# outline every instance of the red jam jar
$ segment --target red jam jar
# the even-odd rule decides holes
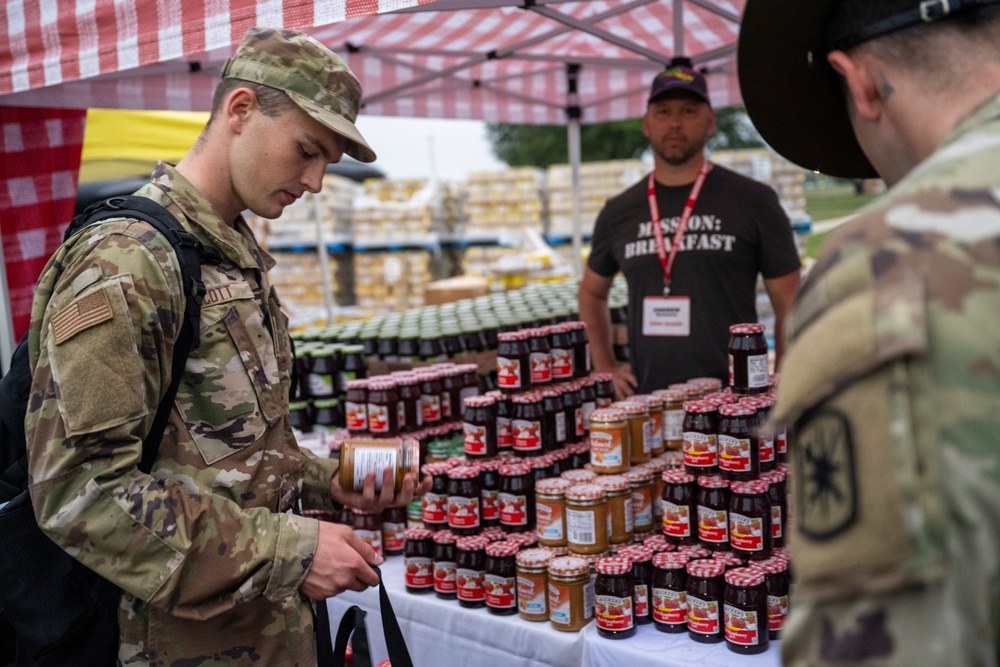
[[[448,473],[451,467],[443,462],[425,464],[421,470],[424,475],[430,475],[432,479],[432,489],[421,497],[422,511],[422,522],[428,529],[439,530],[447,528],[448,522],[447,512],[448,500]]]
[[[718,643],[724,640],[722,621],[725,583],[723,577],[725,570],[725,564],[709,559],[690,561],[687,566],[687,582],[686,595],[688,607],[688,617],[687,628],[690,639],[700,643]]]
[[[756,323],[731,325],[728,349],[729,361],[729,382],[735,394],[746,395],[764,393],[768,391],[770,378],[768,358],[768,345],[764,335],[765,329],[764,325]]]
[[[651,600],[653,621],[657,630],[667,633],[677,634],[687,632],[687,614],[688,610],[686,593],[687,579],[686,567],[690,559],[686,554],[662,552],[654,554],[652,561],[653,568]]]
[[[712,551],[725,551],[729,549],[729,535],[728,531],[729,521],[730,491],[730,483],[719,475],[698,477],[697,505],[698,527],[698,537],[701,545]]]
[[[529,392],[515,395],[511,398],[513,405],[513,418],[511,424],[513,436],[513,450],[515,455],[524,457],[540,456],[553,447],[545,439],[545,414],[542,405],[542,396],[540,392]]]
[[[351,434],[363,434],[368,432],[368,415],[367,411],[368,391],[368,380],[361,379],[348,381],[345,405],[345,414],[346,426]]]
[[[515,559],[521,545],[515,541],[496,541],[487,545],[485,549],[485,580],[484,584],[487,610],[492,614],[501,615],[512,615],[517,613],[516,588],[517,584]]]
[[[654,553],[652,548],[639,544],[635,544],[619,549],[617,556],[628,559],[632,564],[632,573],[634,581],[634,613],[636,624],[641,625],[652,623],[652,616],[650,603],[652,576],[652,560]]]
[[[511,393],[524,391],[530,388],[530,353],[528,345],[528,337],[522,331],[498,333],[497,384],[498,388],[502,391]]]
[[[632,571],[632,564],[629,559],[621,557],[608,557],[596,560],[595,567],[597,575],[594,585],[595,599],[595,615],[598,633],[603,637],[613,639],[624,639],[636,634],[635,607],[635,583]]]
[[[732,482],[730,489],[731,493],[729,523],[730,545],[736,555],[751,560],[764,560],[770,557],[772,552],[771,505],[768,496],[770,483],[760,479],[748,482]]]
[[[695,477],[677,469],[663,472],[662,477],[664,483],[663,498],[662,533],[666,541],[674,545],[694,544],[698,538],[696,497],[697,489]]]
[[[433,533],[433,550],[432,554],[433,564],[433,588],[436,596],[445,599],[454,599],[456,595],[456,565],[457,551],[456,546],[457,536],[447,530],[440,530]]]
[[[747,481],[757,478],[760,473],[760,452],[757,446],[758,439],[753,436],[756,431],[757,413],[755,408],[741,403],[723,405],[719,406],[718,459],[719,471],[723,477],[732,481]]]
[[[408,593],[428,593],[434,590],[432,556],[434,532],[427,528],[407,528],[404,534],[404,552],[405,586]]]
[[[535,531],[535,497],[530,468],[526,465],[520,464],[506,464],[499,467],[500,481],[498,500],[500,511],[500,526],[504,531],[509,533]]]
[[[726,589],[723,616],[727,648],[733,652],[746,655],[762,653],[767,650],[769,643],[767,592],[765,586],[765,573],[751,568],[735,568],[725,573]]]
[[[750,568],[765,573],[765,587],[767,594],[767,608],[769,635],[772,640],[779,640],[789,611],[789,595],[790,579],[787,560],[776,555],[771,558],[763,561],[755,561],[750,564]]]
[[[489,396],[474,396],[464,399],[463,429],[464,451],[466,456],[487,458],[494,457],[498,454],[496,400]]]
[[[485,606],[486,594],[484,586],[485,580],[485,549],[489,541],[486,537],[478,536],[468,536],[457,538],[456,577],[457,597],[461,606],[473,608]]]
[[[448,495],[447,514],[448,528],[457,535],[464,536],[477,534],[481,526],[481,488],[479,482],[479,468],[473,465],[455,467],[449,470],[447,491]]]
[[[703,401],[686,401],[684,405],[685,414],[683,426],[683,456],[685,471],[693,475],[711,475],[718,473],[718,450],[717,446],[718,424],[718,413],[716,405]]]
[[[527,330],[528,340],[531,387],[540,389],[552,382],[552,362],[548,334],[544,328],[535,328]]]

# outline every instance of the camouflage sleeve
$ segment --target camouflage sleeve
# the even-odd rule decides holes
[[[302,503],[304,508],[311,509],[333,511],[340,509],[339,504],[333,502],[330,491],[330,484],[339,467],[337,460],[318,458],[309,451],[301,450],[303,458],[303,469],[304,477],[302,493]]]
[[[30,490],[38,521],[44,532],[77,559],[128,592],[175,615],[190,618],[207,618],[262,594],[275,601],[294,595],[308,570],[318,537],[317,522],[260,508],[247,510],[221,495],[206,493],[181,478],[142,474],[136,467],[161,395],[169,383],[170,360],[182,303],[177,262],[169,248],[150,241],[148,226],[123,223],[101,238],[86,234],[63,259],[43,272],[33,314],[33,383],[26,423],[30,456]]]

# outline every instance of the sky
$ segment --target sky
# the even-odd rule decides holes
[[[388,178],[419,178],[423,177],[462,178],[470,172],[501,170],[506,166],[492,154],[486,135],[485,122],[469,120],[431,119],[367,116],[362,113],[355,124],[379,157],[373,165],[385,172]]]

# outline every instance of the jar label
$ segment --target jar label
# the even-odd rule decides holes
[[[773,462],[775,458],[774,438],[761,438],[759,441],[759,459],[761,463]]]
[[[452,561],[434,561],[434,588],[436,592],[443,593],[452,593],[456,591],[456,564]]]
[[[376,555],[382,556],[382,535],[381,530],[374,531],[365,529],[354,529],[355,534],[372,548]]]
[[[565,519],[563,515],[563,505],[560,503],[551,503],[541,500],[536,500],[536,523],[538,538],[550,541],[562,541],[565,537],[564,527]]]
[[[653,523],[652,502],[652,487],[650,484],[648,487],[633,491],[631,495],[633,514],[635,525],[639,526],[641,531],[651,528]]]
[[[731,512],[730,517],[730,543],[733,548],[745,551],[763,551],[763,520],[758,517],[749,517]]]
[[[778,453],[781,456],[787,456],[787,429],[783,427],[778,431],[775,439]]]
[[[731,643],[744,646],[756,646],[759,642],[757,612],[744,610],[729,604],[724,604],[725,637]]]
[[[522,374],[519,360],[502,357],[497,357],[498,387],[505,389],[520,389],[522,386]]]
[[[621,597],[602,595],[597,595],[595,611],[598,628],[614,631],[628,630],[634,627],[634,613],[631,596]]]
[[[487,447],[486,438],[486,427],[483,425],[478,425],[467,422],[463,422],[464,453],[471,455],[485,455]]]
[[[687,598],[688,612],[688,629],[692,632],[699,634],[716,634],[720,633],[719,608],[719,602],[712,600],[704,600],[689,594]]]
[[[665,535],[671,537],[683,538],[691,536],[691,519],[688,505],[677,505],[665,500],[663,512],[662,530]]]
[[[701,541],[712,543],[724,543],[728,542],[728,512],[725,510],[717,510],[700,505],[697,506],[698,518],[698,536]]]
[[[429,394],[422,394],[420,400],[420,406],[422,417],[424,423],[432,423],[440,421],[441,417],[441,403],[439,395]]]
[[[534,616],[547,614],[546,593],[545,588],[546,576],[518,575],[517,580],[517,598],[519,611],[524,614]]]
[[[676,625],[687,623],[687,605],[686,592],[660,588],[653,588],[653,617],[654,621],[667,624]]]
[[[515,495],[503,492],[499,492],[498,497],[500,508],[500,522],[502,525],[515,526],[527,526],[527,518],[526,505],[527,499],[525,495]]]
[[[783,537],[783,528],[781,507],[777,505],[773,505],[771,509],[771,517],[772,539],[778,539]]]
[[[663,440],[677,442],[683,440],[683,423],[686,412],[682,409],[674,410],[663,410]]]
[[[369,425],[369,431],[373,433],[388,433],[390,429],[389,427],[388,406],[368,403]]]
[[[596,401],[587,401],[582,404],[583,418],[584,428],[586,429],[590,419],[591,414],[597,407]]]
[[[406,417],[405,401],[397,401],[397,424],[400,431],[401,431],[407,426]]]
[[[646,436],[646,440],[650,445],[650,453],[654,451],[661,451],[663,447],[663,440],[662,413],[654,415],[647,422],[649,432]]]
[[[499,519],[498,492],[496,489],[483,489],[481,493],[482,501],[482,517],[483,521]]]
[[[451,406],[450,395],[447,391],[441,394],[439,405],[440,405],[442,419],[446,421],[450,421],[452,416],[452,411]]]
[[[613,397],[597,397],[595,402],[597,409],[609,407],[613,401]]]
[[[414,588],[428,588],[434,585],[432,573],[433,567],[431,559],[426,557],[407,557],[404,559],[405,567],[405,585]]]
[[[464,568],[458,568],[456,572],[456,577],[457,597],[462,600],[473,601],[485,601],[485,590],[483,586],[485,576],[485,572]]]
[[[559,411],[554,415],[556,439],[557,443],[565,442],[567,434],[565,412],[563,411]]]
[[[576,436],[581,437],[585,435],[585,423],[584,410],[581,408],[576,408],[574,414],[574,423]]]
[[[592,430],[590,437],[590,455],[592,465],[607,468],[614,468],[619,467],[623,464],[622,429],[616,429],[609,431]]]
[[[530,375],[532,384],[539,384],[551,382],[552,377],[552,371],[551,358],[549,353],[544,353],[534,352],[530,354]]]
[[[553,348],[550,352],[552,367],[552,376],[556,379],[571,379],[574,374],[574,362],[572,350],[567,349]]]
[[[571,597],[569,587],[565,585],[554,583],[549,583],[548,590],[548,596],[549,616],[552,623],[563,625],[568,625],[572,622],[571,607]]]
[[[384,522],[382,527],[383,543],[384,548],[387,552],[394,551],[401,551],[404,546],[404,533],[406,526],[406,522]]]
[[[649,606],[648,586],[644,584],[636,584],[634,588],[635,602],[635,614],[636,618],[644,618],[650,615]]]
[[[368,423],[367,409],[366,404],[361,404],[347,401],[345,407],[346,427],[352,431],[362,431],[367,429]]]
[[[643,424],[643,450],[646,455],[650,454],[653,447],[654,423],[652,419],[647,419]]]
[[[757,388],[766,388],[769,384],[769,373],[768,354],[761,355],[749,355],[747,358],[747,377],[748,387],[752,389]]]
[[[538,421],[532,421],[516,419],[512,421],[513,437],[513,449],[516,451],[536,451],[542,449],[541,428],[541,423]]]
[[[567,538],[570,544],[585,545],[592,545],[596,544],[596,512],[592,510],[581,511],[568,508],[566,510]]]
[[[788,612],[788,596],[776,596],[768,595],[767,599],[769,624],[769,630],[779,630],[783,629]]]
[[[480,526],[479,498],[471,498],[460,496],[450,495],[448,498],[448,525],[452,528],[474,528]]]
[[[515,577],[504,577],[493,574],[486,574],[484,586],[486,597],[486,603],[489,607],[505,609],[514,608],[516,604],[515,591]]]
[[[334,376],[331,374],[324,374],[310,373],[308,376],[308,383],[310,395],[316,397],[325,397],[334,395]]]
[[[513,433],[510,419],[506,417],[499,417],[497,420],[497,434],[498,448],[512,448],[514,443]]]
[[[422,498],[422,518],[424,522],[434,524],[441,524],[446,522],[447,518],[446,510],[447,500],[447,496],[431,492],[427,492]]]
[[[595,591],[594,578],[592,577],[584,585],[583,589],[584,597],[584,618],[589,619],[593,616],[595,608]]]
[[[375,472],[375,489],[377,493],[381,490],[383,472],[387,467],[395,472],[397,465],[397,452],[396,448],[378,447],[363,447],[359,446],[354,448],[354,489],[359,492],[363,487],[368,472]]]
[[[695,467],[711,467],[717,465],[717,445],[716,434],[707,434],[699,432],[686,432],[684,433],[683,450],[684,465]]]
[[[749,438],[737,438],[727,435],[719,434],[718,440],[719,469],[734,472],[751,472],[751,442]]]

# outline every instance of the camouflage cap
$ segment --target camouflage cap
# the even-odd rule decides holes
[[[377,157],[354,124],[360,106],[362,91],[360,83],[342,59],[311,36],[291,30],[255,27],[248,30],[233,56],[227,61],[222,71],[222,78],[235,78],[265,85],[282,90],[301,108],[316,120],[348,140],[345,153],[362,162],[373,162]]]

